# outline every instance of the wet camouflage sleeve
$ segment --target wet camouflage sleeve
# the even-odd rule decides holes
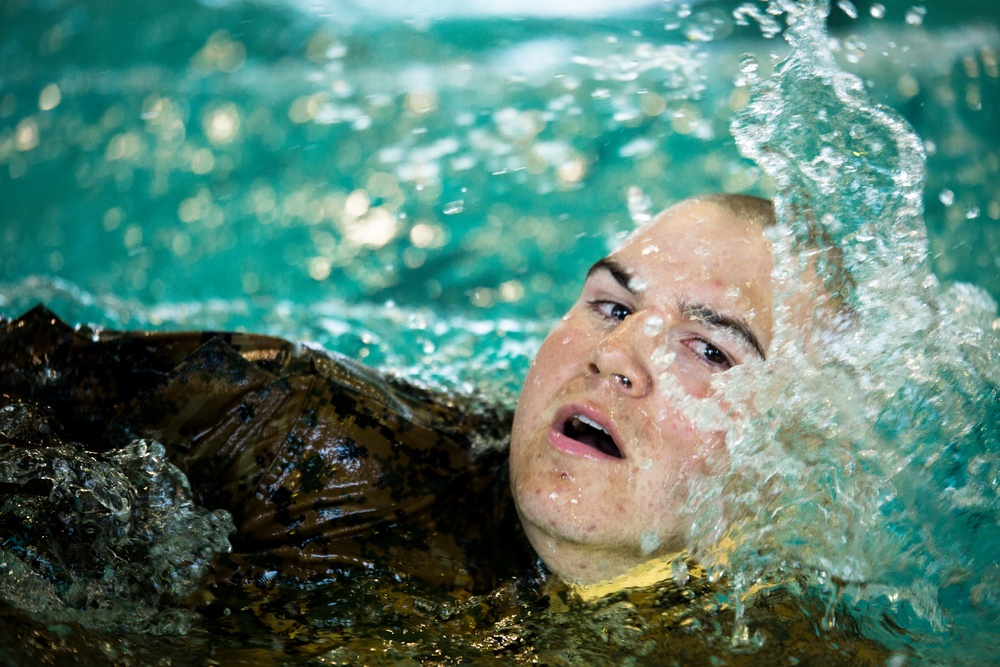
[[[69,327],[41,307],[0,327],[0,389],[8,400],[27,400],[49,407],[61,422],[62,436],[97,450],[123,446],[137,437],[161,441],[172,460],[188,477],[200,504],[231,511],[237,530],[229,578],[249,583],[277,569],[302,576],[353,568],[387,568],[446,586],[488,585],[493,569],[493,519],[505,514],[502,453],[493,451],[474,457],[468,441],[489,419],[461,421],[453,401],[388,383],[369,370],[272,337],[221,333],[124,333]],[[494,432],[504,432],[506,421],[494,411]]]

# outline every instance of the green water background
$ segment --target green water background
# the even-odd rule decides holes
[[[348,3],[324,5],[311,12],[277,2],[5,2],[0,5],[0,284],[0,307],[9,315],[44,300],[67,319],[122,327],[251,329],[303,339],[446,385],[484,384],[513,393],[538,338],[575,297],[583,270],[629,228],[628,187],[639,186],[655,209],[702,190],[771,192],[756,165],[738,156],[728,130],[730,115],[746,101],[737,66],[743,52],[763,54],[764,68],[785,53],[786,45],[732,19],[736,2],[697,3],[687,17],[678,5],[587,18],[434,17],[415,6],[411,13],[374,15]],[[835,6],[830,21],[842,67],[863,77],[874,98],[899,110],[924,138],[929,153],[925,202],[934,270],[945,281],[972,281],[1000,296],[999,18],[989,2],[929,3],[856,3],[857,20]]]

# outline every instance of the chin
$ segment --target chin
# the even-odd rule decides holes
[[[609,544],[621,544],[626,541],[621,535],[609,535],[605,524],[608,520],[606,515],[590,507],[566,503],[548,502],[541,503],[530,497],[521,501],[515,500],[520,519],[527,532],[536,532],[539,536],[532,539],[533,545],[536,539],[544,539],[556,542],[584,547],[589,546],[598,547]]]

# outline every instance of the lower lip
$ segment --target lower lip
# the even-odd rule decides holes
[[[555,449],[571,455],[597,461],[608,462],[617,462],[623,459],[611,456],[581,442],[568,437],[558,429],[554,427],[548,431],[548,441]]]

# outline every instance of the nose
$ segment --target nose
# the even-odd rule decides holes
[[[613,386],[614,390],[629,397],[640,398],[645,396],[651,391],[653,383],[649,365],[651,336],[643,330],[644,315],[636,313],[621,322],[598,343],[594,350],[588,367],[591,376],[607,381]]]

